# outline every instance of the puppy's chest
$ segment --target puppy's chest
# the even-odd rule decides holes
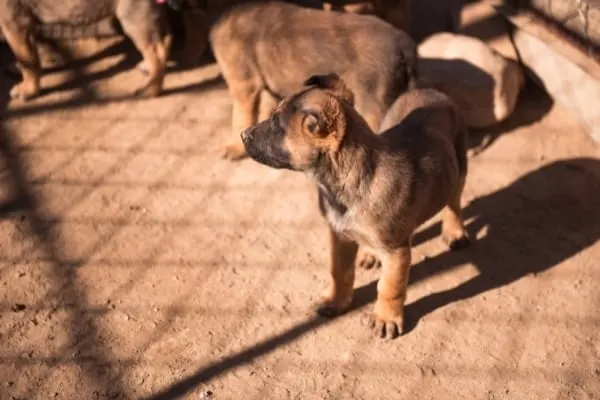
[[[329,196],[323,191],[320,196],[321,208],[323,214],[332,229],[338,233],[361,244],[378,247],[379,242],[377,232],[375,228],[370,222],[367,216],[360,212],[359,208],[343,204]]]

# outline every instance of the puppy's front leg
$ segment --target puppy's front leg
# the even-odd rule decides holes
[[[382,273],[377,286],[378,293],[371,320],[371,326],[377,335],[383,338],[394,338],[403,332],[404,303],[406,299],[406,295],[411,259],[410,245],[407,243],[405,246],[390,252],[381,253]]]
[[[352,300],[355,272],[355,263],[358,247],[357,243],[342,237],[330,228],[330,270],[332,281],[323,301],[318,306],[317,312],[321,315],[331,317],[339,314],[346,310],[351,304]]]

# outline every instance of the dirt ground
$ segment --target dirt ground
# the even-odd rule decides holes
[[[485,147],[472,155],[464,202],[467,225],[475,244],[460,252],[448,253],[439,238],[439,218],[434,218],[415,235],[414,262],[407,303],[408,333],[393,341],[376,340],[364,323],[374,299],[378,271],[358,271],[356,300],[351,311],[331,321],[317,317],[311,308],[327,282],[326,226],[317,212],[314,187],[302,175],[270,169],[248,160],[238,163],[222,162],[217,154],[230,133],[231,101],[214,65],[170,73],[166,80],[167,94],[156,100],[132,100],[126,96],[143,81],[139,72],[130,68],[138,59],[131,47],[110,41],[96,44],[106,50],[75,68],[49,70],[42,84],[53,91],[26,105],[5,100],[11,83],[3,75],[0,81],[5,118],[0,147],[0,399],[266,399],[600,399],[600,151],[571,115],[529,84],[514,115],[499,127],[472,134],[473,147]]]

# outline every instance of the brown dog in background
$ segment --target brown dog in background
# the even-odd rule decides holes
[[[161,92],[171,40],[171,35],[159,5],[153,0],[66,0],[59,2],[52,0],[0,0],[0,28],[18,63],[18,67],[22,74],[23,81],[11,89],[11,97],[27,100],[39,94],[40,90],[41,67],[35,41],[36,26],[41,23],[49,24],[82,25],[94,23],[112,16],[116,16],[125,32],[131,39],[144,58],[140,65],[149,75],[147,83],[135,93],[147,96],[156,96]]]
[[[469,242],[462,220],[460,200],[467,172],[466,129],[457,108],[447,96],[433,89],[421,89],[410,91],[396,100],[383,120],[380,135],[376,134],[354,108],[354,94],[336,74],[312,76],[305,83],[310,86],[283,100],[269,119],[255,125],[243,132],[241,138],[250,157],[267,166],[304,172],[317,182],[320,210],[330,225],[330,270],[333,283],[318,311],[323,315],[332,316],[347,310],[352,301],[357,250],[359,245],[369,250],[381,263],[382,269],[371,325],[381,337],[393,338],[402,332],[404,309],[411,258],[411,236],[420,225],[443,209],[442,236],[452,249],[462,247]]]
[[[376,17],[347,13],[329,12],[276,1],[267,1],[236,5],[224,13],[210,29],[210,39],[213,52],[233,98],[233,125],[234,141],[225,147],[223,157],[230,159],[238,159],[245,156],[244,147],[239,138],[241,132],[259,121],[259,104],[263,91],[278,100],[289,95],[302,88],[304,77],[333,71],[343,78],[356,96],[356,108],[373,130],[377,130],[386,110],[414,79],[416,64],[416,46],[407,34]]]

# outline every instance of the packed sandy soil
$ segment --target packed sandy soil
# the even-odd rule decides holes
[[[464,202],[468,230],[475,240],[470,248],[450,254],[439,239],[439,218],[432,219],[415,237],[412,277],[407,302],[407,334],[391,342],[375,339],[364,323],[374,299],[378,271],[358,271],[355,304],[350,312],[330,321],[316,316],[311,307],[328,281],[326,226],[318,214],[314,187],[301,174],[265,168],[250,160],[230,164],[217,156],[230,134],[231,101],[214,65],[169,73],[163,98],[135,101],[126,96],[144,80],[133,68],[138,56],[130,47],[112,40],[90,46],[102,55],[69,69],[50,69],[42,83],[50,92],[28,104],[6,101],[10,83],[4,75],[0,82],[5,121],[0,144],[0,399],[7,399],[231,399],[599,399],[600,390],[600,151],[573,117],[530,83],[514,115],[501,126],[472,134],[470,168]]]

